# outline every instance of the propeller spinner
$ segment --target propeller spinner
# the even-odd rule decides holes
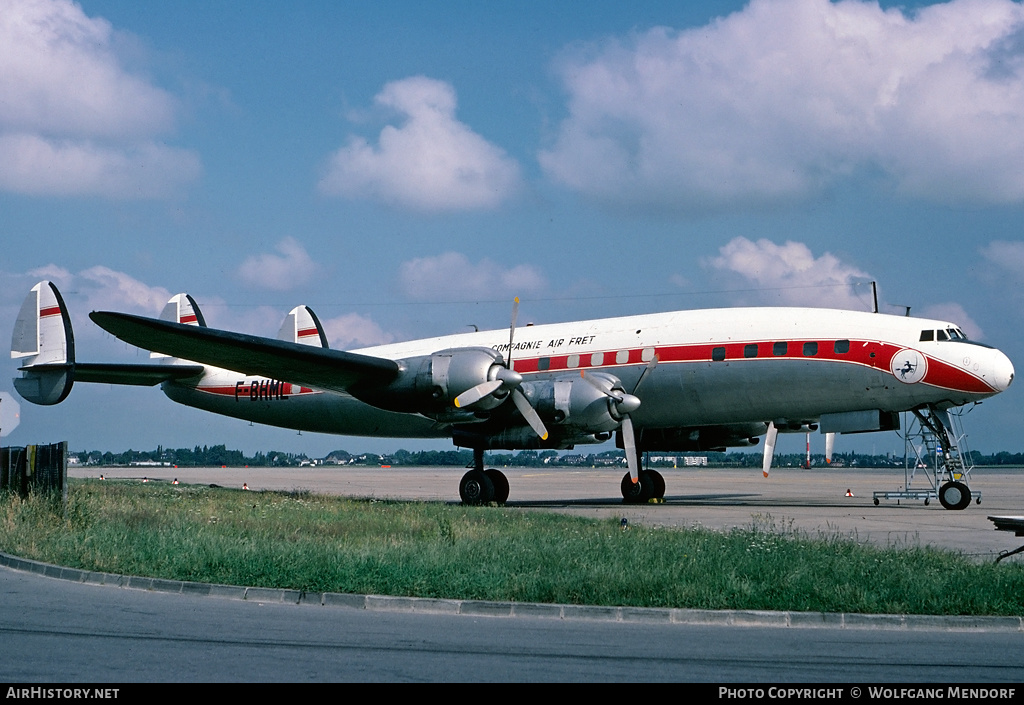
[[[513,402],[517,409],[541,440],[547,440],[549,434],[540,417],[521,389],[523,376],[513,370],[512,353],[519,302],[517,296],[514,300],[510,326],[510,341],[507,355],[504,362],[496,362],[493,368],[493,379],[480,383],[460,394],[454,400],[454,405],[458,408],[466,408],[488,396],[503,391],[510,393]]]
[[[585,375],[582,369],[580,373],[581,377],[612,400],[611,409],[614,417],[621,419],[620,426],[623,437],[623,444],[631,481],[635,484],[639,481],[639,465],[634,428],[630,415],[641,406],[641,400],[636,396],[636,392],[645,378],[657,365],[658,359],[655,354],[650,361],[638,380],[631,393],[627,393],[613,386],[609,389],[605,389],[592,378]]]

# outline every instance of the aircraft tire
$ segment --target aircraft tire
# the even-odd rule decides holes
[[[645,503],[652,498],[652,482],[650,477],[645,477],[647,472],[641,472],[637,483],[633,483],[628,471],[624,476],[620,485],[620,489],[622,494],[624,503],[629,504]]]
[[[460,481],[459,490],[462,502],[467,505],[483,505],[493,501],[495,491],[493,483],[484,471],[474,469],[467,472]]]
[[[666,491],[666,484],[664,478],[659,472],[652,470],[647,470],[642,473],[643,475],[647,475],[651,483],[652,498],[659,499],[663,499]]]
[[[507,478],[503,473],[495,469],[488,469],[483,472],[491,481],[494,489],[493,501],[499,504],[505,504],[509,496],[510,488]]]
[[[955,481],[944,483],[940,488],[939,493],[939,499],[940,503],[945,509],[952,510],[962,510],[969,506],[972,498],[972,494],[970,490],[965,484]]]

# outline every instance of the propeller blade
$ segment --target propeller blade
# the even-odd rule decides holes
[[[497,391],[503,384],[502,380],[498,379],[481,383],[463,392],[454,399],[454,405],[458,408],[463,408],[471,405],[479,401],[483,398]]]
[[[525,395],[518,387],[512,391],[512,398],[514,403],[519,411],[538,436],[543,440],[547,440],[548,436],[548,432],[536,410],[534,409]]]
[[[656,353],[648,363],[637,382],[632,392],[634,395],[645,378],[658,364],[658,357]]]
[[[630,418],[627,414],[623,419],[621,426],[623,437],[623,443],[631,480],[635,485],[638,481],[638,475],[639,471],[634,432],[633,426]]]
[[[769,471],[771,466],[777,438],[778,431],[773,422],[769,422],[765,442],[763,461],[763,475],[766,479],[769,475]]]
[[[622,401],[622,396],[614,393],[610,390],[603,387],[592,377],[586,375],[584,370],[580,369],[580,377],[601,393],[618,402]]]
[[[512,354],[514,337],[519,305],[519,298],[515,296],[512,311],[510,327],[510,341],[506,363],[506,367],[511,370],[512,368]]]
[[[825,433],[825,459],[827,464],[831,463],[834,448],[835,436],[835,432]]]

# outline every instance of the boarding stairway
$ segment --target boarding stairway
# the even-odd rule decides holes
[[[961,421],[962,406],[954,412],[929,408],[904,413],[904,484],[899,490],[873,492],[874,505],[878,505],[881,500],[922,500],[927,506],[932,498],[943,498],[943,506],[950,508],[965,508],[971,499],[980,504],[981,492],[969,490],[969,480],[973,465]],[[955,500],[943,495],[946,486],[956,486],[958,495],[961,487],[967,496],[962,506],[950,507],[950,503],[955,505],[962,504],[958,496]]]

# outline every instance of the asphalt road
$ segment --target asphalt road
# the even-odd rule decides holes
[[[691,682],[749,684],[818,683],[850,692],[850,685],[909,682],[956,686],[966,683],[1024,682],[1024,634],[1019,627],[946,624],[922,629],[891,625],[873,629],[781,627],[625,622],[604,618],[497,617],[373,610],[197,596],[78,583],[0,567],[0,680],[9,683],[68,683],[410,681]],[[757,470],[666,470],[667,503],[625,508],[617,495],[621,471],[509,469],[510,506],[676,526],[700,525],[724,529],[759,522],[806,532],[838,533],[881,544],[928,544],[958,548],[983,561],[1020,544],[1021,539],[992,529],[988,514],[1024,514],[1024,473],[976,471],[971,487],[983,492],[983,502],[956,513],[919,502],[871,502],[872,491],[894,489],[904,481],[901,470],[815,471],[776,469],[766,481]],[[129,468],[103,471],[109,477],[144,477],[153,482],[178,481],[260,489],[303,489],[336,494],[455,502],[461,469],[318,468],[314,469],[221,469]],[[82,468],[70,474],[96,477],[99,472]]]
[[[704,625],[627,623],[603,620],[403,613],[192,596],[83,584],[0,568],[0,680],[6,683],[303,682],[347,681],[392,682],[592,681],[757,683],[772,684],[811,682],[837,688],[853,684],[912,682],[957,685],[972,682],[1024,682],[1024,635],[1017,630],[961,631],[894,629],[777,628]]]

